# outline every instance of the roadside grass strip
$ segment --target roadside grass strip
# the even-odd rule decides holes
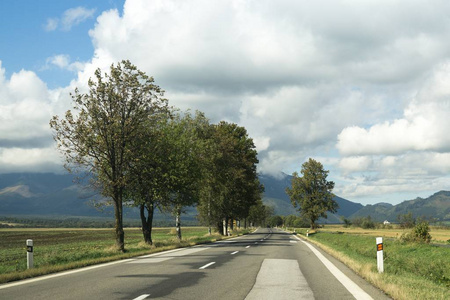
[[[341,232],[319,232],[303,238],[316,245],[345,264],[351,269],[394,299],[404,300],[415,299],[450,299],[450,248],[418,243],[406,243],[393,238],[384,238],[384,273],[378,273],[377,267],[376,244],[375,237],[367,235],[348,234]]]
[[[114,238],[113,229],[47,229],[0,229],[0,284],[59,272],[91,266],[98,267],[103,264],[115,261],[123,262],[127,259],[134,258],[128,262],[141,263],[152,263],[163,260],[170,259],[170,256],[155,257],[159,252],[173,250],[172,256],[182,255],[182,252],[175,254],[181,248],[197,246],[187,251],[192,253],[203,250],[206,243],[216,242],[222,239],[229,239],[217,234],[209,235],[207,227],[184,227],[183,232],[183,239],[180,243],[170,228],[154,228],[152,236],[154,242],[151,246],[143,242],[141,229],[125,228],[126,253],[116,251]],[[28,239],[34,239],[34,268],[27,270],[26,259],[26,246],[24,242]],[[246,234],[250,230],[241,230],[238,234]],[[218,244],[208,244],[209,248]]]

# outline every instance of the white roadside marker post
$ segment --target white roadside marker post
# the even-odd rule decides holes
[[[383,241],[382,237],[378,237],[376,238],[377,250],[377,266],[379,274],[384,272],[383,251]]]
[[[33,268],[34,261],[33,260],[33,240],[29,239],[28,238],[26,242],[27,250],[27,268],[29,269]]]

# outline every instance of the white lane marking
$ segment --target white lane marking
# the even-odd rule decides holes
[[[210,262],[212,263],[209,263],[199,268],[200,269],[204,269],[216,263],[214,262]]]
[[[145,299],[149,296],[151,295],[149,294],[144,294],[138,297],[133,299],[134,300],[141,300]]]
[[[249,245],[244,248],[250,248],[250,245]]]
[[[258,242],[255,242],[255,244],[258,244]]]
[[[290,240],[290,243],[297,243],[297,241]]]
[[[262,241],[264,241],[264,239],[259,240]]]
[[[254,286],[245,299],[248,300],[273,299],[314,299],[313,293],[308,284],[299,267],[297,260],[279,259],[265,259],[262,264],[257,276]]]
[[[316,249],[310,244],[304,241],[301,241],[307,245],[325,266],[357,300],[372,300],[374,299],[363,290],[355,283],[343,273],[333,264],[326,258]],[[296,238],[301,240],[298,237]]]
[[[232,252],[231,255],[233,255],[239,252],[240,251],[234,251],[236,252]]]
[[[132,261],[134,259],[126,259],[124,260],[116,261],[108,263],[97,265],[92,266],[74,270],[53,274],[31,279],[28,279],[12,283],[1,285],[0,286],[0,290],[3,289],[7,288],[21,285],[25,284],[32,283],[44,280],[58,277],[77,273],[90,270],[121,263],[128,262]]]
[[[174,258],[172,257],[152,257],[150,258],[137,259],[135,260],[130,262],[130,264],[138,264],[153,263],[157,263],[172,259]]]

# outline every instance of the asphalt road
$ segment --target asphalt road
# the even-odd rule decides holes
[[[259,229],[255,233],[225,241],[183,249],[179,249],[157,254],[50,275],[8,284],[0,285],[0,299],[125,299],[129,300],[160,299],[318,299],[388,299],[382,292],[373,287],[342,264],[329,256],[290,234],[276,229]]]

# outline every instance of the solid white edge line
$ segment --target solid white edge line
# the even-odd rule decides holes
[[[145,299],[149,296],[151,295],[149,294],[144,294],[138,297],[133,299],[134,300],[141,300]]]
[[[209,263],[199,268],[200,269],[204,269],[216,263],[214,262],[210,262],[212,263]]]
[[[307,246],[308,246],[311,250],[325,266],[350,293],[358,300],[373,300],[373,298],[363,290],[355,283],[349,278],[324,256],[315,248],[307,242],[300,239],[301,238],[295,237],[301,241]]]

